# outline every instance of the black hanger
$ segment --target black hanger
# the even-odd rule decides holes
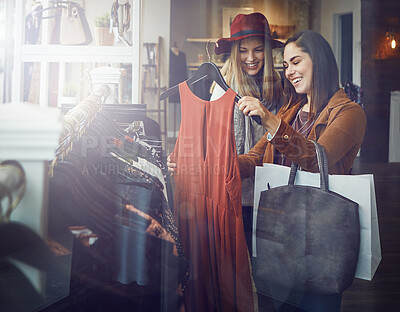
[[[217,83],[225,92],[230,88],[227,84],[218,68],[214,63],[210,62],[206,62],[201,65],[191,77],[186,81],[188,85],[194,84],[206,78],[211,79]],[[176,85],[163,92],[160,96],[160,100],[163,100],[170,96],[179,92],[179,85]],[[250,116],[259,124],[261,124],[261,120],[259,116]],[[234,100],[239,101],[241,97],[237,94]]]

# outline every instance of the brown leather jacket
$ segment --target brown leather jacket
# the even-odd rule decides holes
[[[332,97],[317,119],[310,133],[308,138],[321,144],[325,149],[328,160],[329,174],[349,174],[356,156],[363,140],[366,126],[366,117],[364,111],[360,106],[349,99],[343,89],[339,89]],[[263,136],[255,146],[246,154],[239,156],[240,173],[242,178],[254,176],[255,170],[255,166],[259,166],[263,163],[272,163],[274,158],[274,152],[277,150],[304,169],[313,172],[318,172],[318,166],[314,144],[296,132],[290,125],[295,117],[300,106],[300,102],[288,108],[283,108],[278,112],[276,116],[281,118],[281,124],[274,137],[270,143],[267,139],[267,133]]]

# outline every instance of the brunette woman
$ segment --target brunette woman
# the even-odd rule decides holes
[[[318,33],[309,30],[298,32],[286,41],[284,49],[284,67],[285,75],[284,86],[285,104],[276,116],[263,106],[257,98],[251,97],[243,97],[238,104],[240,110],[247,116],[259,115],[267,132],[249,153],[239,156],[239,162],[241,177],[254,176],[255,168],[265,162],[290,166],[292,161],[305,170],[314,172],[318,171],[316,152],[313,143],[307,139],[315,140],[324,147],[327,155],[330,174],[349,174],[364,137],[366,125],[366,117],[362,108],[347,97],[343,89],[339,87],[338,70],[334,55],[328,42]],[[326,296],[305,293],[295,294],[289,289],[271,289],[272,294],[277,292],[287,294],[286,302],[274,301],[276,311],[316,311],[333,312],[340,311],[342,294]]]

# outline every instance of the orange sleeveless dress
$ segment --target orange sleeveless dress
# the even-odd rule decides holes
[[[179,85],[181,101],[181,124],[176,144],[171,156],[177,167],[174,175],[175,187],[174,211],[186,256],[190,259],[191,265],[189,283],[185,290],[185,311],[200,311],[204,312],[219,311],[243,311],[250,312],[254,310],[252,288],[248,253],[244,234],[241,201],[241,183],[233,131],[233,112],[236,93],[230,88],[220,99],[213,101],[204,101],[192,93],[185,81]]]

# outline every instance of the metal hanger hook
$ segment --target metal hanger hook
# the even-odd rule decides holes
[[[209,43],[213,40],[209,39],[211,40],[208,40],[206,46],[206,50],[208,58],[208,61],[211,62],[211,58],[209,50]]]

